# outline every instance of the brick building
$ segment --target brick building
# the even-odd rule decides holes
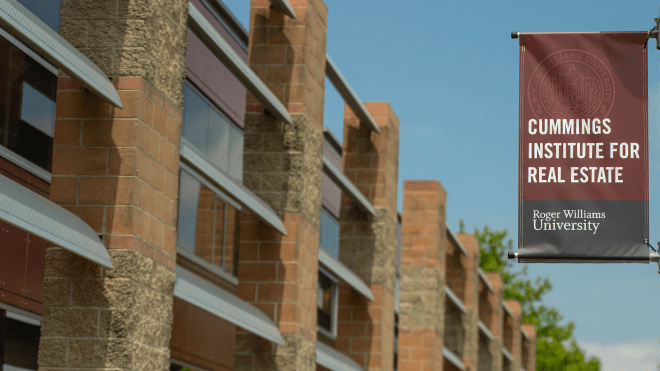
[[[0,0],[0,183],[0,370],[195,370],[535,370],[535,329],[520,323],[521,307],[517,302],[503,302],[501,277],[478,269],[479,248],[474,236],[452,233],[445,223],[446,193],[438,181],[404,181],[402,213],[397,212],[399,119],[388,102],[362,102],[326,53],[327,6],[321,1],[252,0],[249,33],[220,0]],[[343,133],[341,141],[322,126],[326,76],[345,100]]]

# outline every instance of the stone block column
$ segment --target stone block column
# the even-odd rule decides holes
[[[529,340],[523,338],[522,353],[521,357],[522,361],[521,365],[523,369],[527,371],[536,370],[535,350],[536,342],[536,330],[533,324],[521,324],[522,330],[527,336]]]
[[[443,362],[442,354],[443,346],[445,292],[445,282],[444,271],[445,267],[446,211],[446,191],[438,181],[404,181],[402,222],[400,282],[398,371],[441,371]]]
[[[521,329],[522,307],[519,301],[513,300],[508,300],[504,302],[511,311],[512,317],[507,316],[507,320],[504,324],[510,332],[510,336],[505,341],[505,345],[510,352],[513,358],[512,366],[511,370],[518,371],[521,369],[522,363],[521,359],[522,355],[521,352],[522,338]]]
[[[80,86],[74,79],[61,75],[58,80],[56,120],[54,134],[51,199],[82,218],[102,237],[115,268],[111,271],[58,247],[48,248],[43,289],[43,316],[39,354],[40,370],[94,369],[99,370],[168,370],[174,279],[180,128],[181,123],[187,13],[187,1],[115,0],[94,1],[64,0],[62,4],[60,34],[94,62],[111,78],[123,103],[123,109],[114,108]]]
[[[238,276],[238,296],[259,308],[275,322],[287,345],[278,346],[239,329],[236,334],[235,371],[246,370],[264,371],[273,370],[309,371],[316,369],[315,358],[319,232],[321,197],[323,104],[324,98],[326,31],[327,8],[322,0],[305,0],[292,3],[297,18],[288,18],[276,9],[266,0],[252,0],[251,9],[248,59],[251,67],[286,107],[293,121],[293,125],[278,120],[264,109],[261,103],[248,94],[245,127],[244,168],[244,185],[257,195],[280,215],[288,232],[285,237],[247,213],[243,213],[241,223]]]
[[[492,310],[489,317],[489,321],[484,323],[490,331],[494,339],[490,345],[490,353],[492,357],[491,371],[502,371],[502,365],[503,329],[503,322],[504,310],[502,306],[503,302],[503,281],[501,275],[495,272],[486,272],[485,275],[494,290],[493,295],[488,295],[488,307],[493,309]]]
[[[344,195],[340,216],[340,246],[339,259],[369,285],[376,298],[374,303],[350,296],[356,300],[339,300],[337,349],[349,355],[366,370],[393,370],[394,317],[394,293],[396,274],[395,269],[397,216],[396,210],[399,138],[399,121],[389,104],[384,102],[364,103],[381,130],[380,134],[368,130],[346,105],[344,112],[343,169],[345,174],[369,200],[376,211],[377,216],[371,217],[358,208]]]
[[[479,278],[478,272],[479,266],[479,243],[475,236],[470,234],[458,234],[457,237],[468,253],[464,263],[465,273],[465,277],[464,290],[462,298],[464,304],[466,308],[466,312],[463,318],[463,325],[465,330],[465,334],[463,350],[463,359],[464,365],[467,371],[476,371],[478,366],[479,344],[479,332],[478,328],[479,312],[479,294],[478,290]]]

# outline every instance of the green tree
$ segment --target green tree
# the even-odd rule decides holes
[[[600,361],[595,357],[586,358],[584,353],[579,347],[573,335],[575,325],[572,321],[562,324],[563,316],[556,308],[549,307],[543,304],[542,297],[552,289],[552,285],[548,278],[537,277],[533,280],[528,277],[526,264],[518,270],[514,270],[514,265],[507,257],[507,253],[513,250],[513,239],[507,239],[507,230],[490,230],[487,225],[481,231],[475,227],[474,233],[480,244],[480,265],[483,271],[500,273],[504,283],[504,300],[518,300],[522,306],[522,322],[534,325],[537,331],[536,350],[536,362],[538,371],[600,371]],[[463,220],[459,222],[461,231],[465,230]]]

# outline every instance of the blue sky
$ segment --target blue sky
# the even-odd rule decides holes
[[[635,0],[634,4],[620,1],[487,1],[479,2],[363,0],[359,1],[328,0],[327,52],[363,101],[389,101],[400,119],[401,127],[399,183],[406,179],[438,179],[448,191],[447,219],[451,229],[458,231],[458,218],[464,218],[468,229],[488,224],[491,228],[508,230],[511,237],[517,236],[518,41],[510,38],[511,31],[529,32],[584,31],[646,31],[654,26],[653,18],[659,15],[659,2]],[[528,272],[532,276],[548,276],[555,287],[544,302],[556,307],[577,325],[575,336],[589,353],[602,358],[604,371],[653,370],[660,359],[660,332],[652,319],[660,308],[660,277],[655,264],[579,264],[532,264]],[[649,57],[650,233],[652,244],[660,240],[660,121],[658,115],[659,54],[652,39]],[[330,83],[326,83],[325,124],[340,138],[342,131],[343,102]],[[227,4],[241,22],[248,25],[250,0],[225,0]]]

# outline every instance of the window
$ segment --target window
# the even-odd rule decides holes
[[[399,324],[399,314],[395,312],[394,325],[394,345],[393,370],[396,371],[398,368],[398,346]]]
[[[11,311],[0,309],[0,370],[38,370],[37,362],[40,333],[39,321],[24,316]]]
[[[329,212],[325,208],[321,208],[320,227],[320,246],[326,250],[332,257],[338,258],[339,252],[339,221]]]
[[[177,248],[178,252],[212,271],[225,273],[234,277],[237,275],[238,237],[240,221],[240,207],[184,164],[181,164],[182,169],[180,173]]]
[[[317,308],[317,329],[325,335],[334,338],[336,335],[336,325],[338,298],[337,279],[324,269],[320,267],[318,277]]]
[[[184,87],[184,105],[182,129],[182,136],[204,156],[208,162],[234,179],[240,182],[242,180],[244,136],[242,130],[232,122],[229,118],[213,105],[197,91],[190,83],[186,83]]]
[[[14,45],[6,38],[0,36],[0,144],[7,149],[20,156],[20,161],[36,165],[41,169],[50,172],[52,157],[53,135],[55,116],[55,100],[57,79],[52,66],[48,66],[40,57],[24,52],[25,46],[20,48]],[[17,159],[10,155],[12,162]],[[29,165],[25,166],[20,165],[31,170]]]

